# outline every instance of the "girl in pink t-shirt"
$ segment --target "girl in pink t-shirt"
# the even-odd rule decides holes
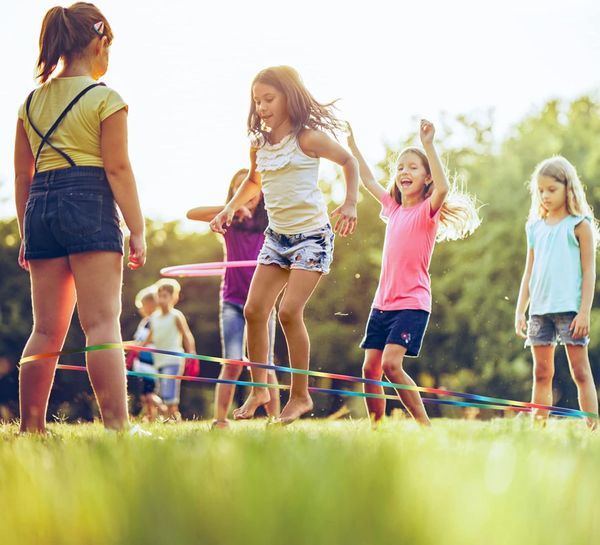
[[[350,128],[348,143],[359,163],[361,180],[367,189],[382,205],[381,217],[387,221],[380,279],[362,345],[366,352],[362,375],[367,379],[381,380],[384,373],[390,382],[415,386],[414,380],[403,370],[403,357],[418,357],[431,310],[431,289],[428,269],[436,240],[451,240],[465,237],[474,231],[480,223],[474,201],[469,195],[460,193],[449,183],[433,143],[435,128],[428,120],[421,120],[420,137],[424,150],[412,147],[404,149],[398,156],[388,191],[377,182],[357,147]],[[430,422],[418,391],[399,390],[398,396],[412,416],[424,426]],[[367,398],[366,406],[374,425],[385,415],[385,399]],[[381,386],[365,385],[365,393],[384,394]]]

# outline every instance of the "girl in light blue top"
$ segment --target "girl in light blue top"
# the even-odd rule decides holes
[[[552,381],[554,373],[554,352],[557,339],[565,346],[572,376],[577,386],[580,410],[598,415],[598,398],[591,370],[587,347],[589,342],[590,316],[595,284],[595,249],[599,239],[597,224],[586,198],[582,184],[573,165],[563,157],[555,156],[542,162],[536,167],[530,183],[532,203],[526,228],[528,251],[515,314],[515,328],[517,335],[527,339],[526,346],[531,346],[534,363],[532,403],[552,405]],[[549,412],[536,410],[533,417],[545,423]],[[598,418],[587,418],[590,428],[596,428]],[[529,304],[529,323],[524,314]]]

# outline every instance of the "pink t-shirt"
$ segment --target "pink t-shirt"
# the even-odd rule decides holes
[[[438,209],[432,218],[430,198],[415,206],[407,208],[399,204],[387,193],[383,199],[381,217],[387,220],[380,279],[372,308],[385,311],[394,310],[424,310],[431,313],[431,295],[429,267],[434,247],[439,222],[440,210]]]

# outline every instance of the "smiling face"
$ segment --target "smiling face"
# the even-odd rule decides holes
[[[566,211],[566,186],[551,176],[540,175],[537,181],[540,201],[547,214],[554,214],[562,211],[563,207]]]
[[[255,110],[261,121],[271,132],[287,123],[288,125],[290,121],[287,105],[287,100],[285,95],[275,87],[261,82],[258,82],[253,85],[252,92],[253,101]]]
[[[425,197],[426,187],[431,181],[431,177],[420,155],[413,151],[406,151],[399,156],[396,166],[395,184],[403,198],[414,198],[420,196]]]

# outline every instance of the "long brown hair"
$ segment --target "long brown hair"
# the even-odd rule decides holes
[[[253,222],[238,222],[234,220],[233,227],[242,230],[254,232],[261,232],[265,230],[268,224],[268,216],[265,207],[263,194],[261,193],[260,199],[252,215]],[[226,202],[230,202],[234,195],[236,190],[235,185],[236,180],[241,176],[246,176],[250,171],[246,168],[242,168],[235,173],[230,182]]]
[[[94,38],[101,36],[106,38],[110,46],[114,36],[107,20],[97,7],[90,3],[78,2],[67,8],[57,6],[50,9],[46,14],[43,20],[39,41],[39,47],[40,51],[37,66],[38,72],[36,77],[43,83],[49,79],[61,59],[68,61],[82,53]],[[100,35],[94,26],[98,23],[103,23],[103,29]]]
[[[460,187],[456,180],[449,180],[450,190],[440,210],[440,222],[437,234],[436,241],[455,240],[465,238],[474,232],[481,222],[474,198]],[[398,204],[402,205],[402,195],[396,184],[397,170],[397,165],[400,159],[407,153],[413,153],[420,158],[427,174],[431,176],[430,164],[424,151],[417,147],[407,147],[398,154],[390,169],[390,183],[388,189],[390,194]],[[424,187],[424,198],[431,197],[435,185],[431,182]]]
[[[262,123],[256,109],[253,94],[253,88],[256,83],[263,83],[273,87],[286,96],[288,113],[292,124],[294,134],[298,134],[304,127],[329,132],[335,136],[335,132],[345,130],[345,123],[338,119],[334,113],[335,101],[324,104],[317,101],[307,89],[297,71],[292,67],[284,65],[267,68],[259,72],[255,77],[251,85],[250,108],[247,123],[249,135],[260,144],[268,141],[268,132]]]

